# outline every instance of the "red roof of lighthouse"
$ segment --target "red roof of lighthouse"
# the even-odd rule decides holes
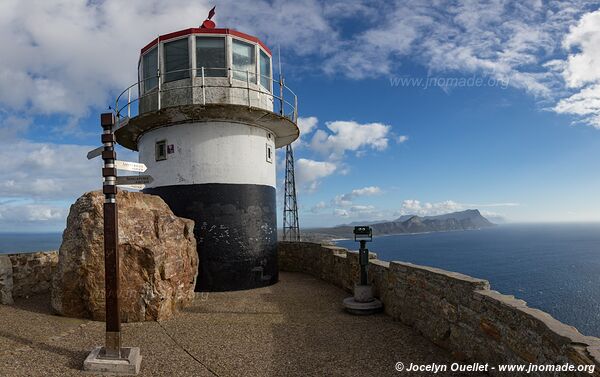
[[[233,29],[223,28],[190,28],[162,35],[152,41],[141,49],[141,55],[157,44],[158,40],[163,41],[191,34],[215,34],[232,35],[258,44],[270,55],[272,55],[270,49],[260,40],[256,37],[243,33]]]

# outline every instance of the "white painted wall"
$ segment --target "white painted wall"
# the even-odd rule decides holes
[[[227,122],[199,122],[171,126],[155,129],[144,134],[139,141],[139,161],[145,164],[149,169],[145,172],[154,178],[154,182],[146,187],[155,187],[176,185],[214,183],[266,185],[276,187],[276,169],[274,135],[269,138],[269,131],[256,127],[243,124]],[[155,143],[166,139],[166,145],[174,145],[174,153],[168,154],[166,160],[156,162],[155,151]],[[267,162],[267,144],[272,148],[272,162]]]

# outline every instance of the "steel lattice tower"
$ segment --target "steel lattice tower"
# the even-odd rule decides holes
[[[283,225],[283,241],[300,241],[300,234],[298,216],[297,198],[295,184],[294,162],[293,149],[291,144],[286,146],[286,160],[285,177],[284,200]]]

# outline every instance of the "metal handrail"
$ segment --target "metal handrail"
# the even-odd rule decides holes
[[[206,88],[244,89],[247,94],[248,106],[251,106],[251,93],[256,92],[259,99],[261,94],[271,98],[272,103],[279,102],[279,113],[295,123],[298,117],[298,103],[296,94],[280,80],[276,80],[268,76],[245,70],[217,67],[197,67],[171,71],[163,73],[157,72],[157,75],[146,77],[129,86],[119,94],[115,102],[115,110],[118,120],[122,117],[125,110],[128,118],[131,118],[131,108],[134,103],[138,103],[138,115],[140,100],[150,96],[157,95],[157,110],[161,110],[161,98],[164,93],[174,90],[202,88],[202,104],[206,105]],[[201,78],[201,85],[180,85],[169,88],[164,88],[163,76],[180,72],[190,72],[190,76],[183,79]],[[227,70],[226,76],[206,76],[206,70]],[[147,82],[156,79],[157,85],[141,92]],[[228,84],[208,84],[213,79],[228,79]],[[270,89],[265,89],[261,83],[265,77],[270,85]],[[244,81],[232,76],[237,72],[246,77]],[[286,90],[292,98],[292,103],[283,97]],[[137,97],[132,100],[132,90],[137,87]],[[277,85],[280,89],[280,95],[274,95],[274,89]],[[121,106],[122,98],[127,94],[127,102]],[[233,80],[244,83],[245,85],[234,85]],[[180,80],[168,81],[175,82]]]

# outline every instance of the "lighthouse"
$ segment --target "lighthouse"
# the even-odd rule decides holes
[[[276,169],[275,150],[291,143],[298,138],[296,95],[280,80],[273,79],[272,51],[258,38],[232,29],[215,27],[211,14],[201,27],[186,29],[158,36],[141,49],[138,66],[138,81],[123,91],[117,100],[116,109],[119,121],[115,133],[117,142],[127,148],[139,152],[139,161],[147,166],[147,173],[155,179],[143,189],[144,193],[160,196],[176,215],[195,220],[194,230],[200,262],[196,291],[223,291],[247,289],[274,284],[278,279],[277,254]]]

